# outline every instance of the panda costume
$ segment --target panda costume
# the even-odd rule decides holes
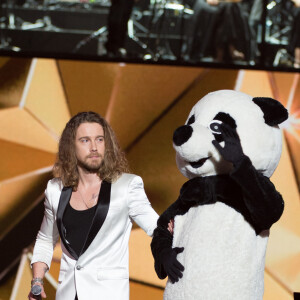
[[[288,111],[277,101],[270,98],[254,98],[244,93],[228,90],[222,90],[207,94],[192,108],[185,125],[175,130],[173,138],[177,165],[181,173],[189,179],[182,187],[178,198],[159,218],[151,245],[152,252],[155,260],[155,269],[159,278],[169,277],[164,294],[164,300],[259,300],[263,299],[265,256],[270,227],[281,217],[284,206],[283,199],[269,179],[278,165],[282,147],[282,134],[278,124],[288,119]],[[174,229],[173,236],[168,230],[168,222],[174,218]]]

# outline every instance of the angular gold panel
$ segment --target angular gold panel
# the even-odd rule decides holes
[[[29,83],[28,92],[24,97],[24,103],[22,103],[36,118],[50,130],[59,137],[66,123],[69,119],[70,115],[64,91],[56,61],[53,59],[35,59],[32,63],[32,70],[28,79]]]
[[[292,290],[300,291],[300,286],[299,282],[300,278],[300,270],[299,272],[300,264],[300,251],[299,253],[295,255],[291,255],[288,257],[282,260],[276,264],[274,264],[274,268],[276,268],[280,273],[284,275],[284,279],[283,276],[278,277],[285,285],[288,281],[288,287]],[[272,274],[271,271],[270,274]]]
[[[166,283],[166,279],[161,281],[157,276],[154,269],[154,260],[151,251],[150,244],[152,240],[142,229],[138,228],[133,230],[132,230],[129,243],[129,263],[130,261],[129,270],[129,274],[131,279],[139,281],[158,286],[165,287]]]
[[[300,259],[300,206],[298,190],[291,162],[285,140],[284,141],[281,159],[277,169],[271,179],[277,189],[282,195],[285,202],[285,208],[282,217],[276,224],[272,226],[271,231],[266,259],[266,267],[271,275],[278,279],[291,290],[300,290],[300,282],[299,278],[300,273],[297,260]]]
[[[299,156],[300,150],[300,113],[300,74],[294,74],[293,84],[288,101],[288,107],[290,115],[288,120],[285,125],[285,135],[287,139],[288,145],[289,150],[291,154],[291,157],[298,182],[298,186],[300,186],[300,154]]]
[[[263,300],[292,300],[294,299],[291,291],[288,291],[280,282],[276,281],[273,277],[268,274],[268,272],[265,272],[265,288]]]
[[[142,300],[140,299],[147,300],[163,300],[163,293],[164,291],[158,288],[153,287],[141,284],[136,282],[130,281],[130,300]]]
[[[2,56],[0,58],[0,68],[2,68],[11,58],[12,57]]]
[[[244,73],[241,86],[239,90],[242,92],[246,93],[254,97],[273,97],[273,93],[270,82],[269,77],[267,72],[256,71],[250,70],[246,70],[248,71],[243,71]]]
[[[182,92],[186,90],[203,71],[202,69],[196,68],[162,66],[142,65],[134,65],[130,64],[119,68],[119,80],[116,80],[115,87],[115,91],[112,96],[107,117],[117,134],[121,146],[125,148],[153,122]]]
[[[54,249],[53,256],[53,261],[60,262],[61,257],[62,255],[62,251],[61,247],[60,240],[59,240]]]
[[[287,103],[290,95],[290,94],[294,79],[295,75],[294,73],[274,72],[270,72],[269,75],[270,80],[273,87],[273,91],[274,97],[275,98],[281,102],[285,107]]]
[[[7,109],[0,110],[0,139],[6,140],[49,152],[57,153],[57,139],[37,120],[29,113],[25,110],[18,108],[9,108]]]
[[[13,180],[7,181],[0,183],[0,197],[1,201],[0,212],[0,238],[4,234],[15,224],[19,221],[22,216],[26,213],[31,206],[44,191],[46,187],[47,182],[51,177],[50,170],[38,170],[29,174],[22,176],[23,177],[18,177]]]
[[[16,272],[10,272],[5,278],[5,279],[0,282],[0,299],[3,300],[10,300],[11,293],[14,285],[16,274]]]
[[[289,151],[291,155],[291,159],[293,164],[294,170],[296,174],[296,178],[298,179],[298,187],[300,187],[300,154],[299,156],[300,150],[300,129],[297,130],[294,126],[294,128],[290,127],[285,133],[286,138],[288,145]]]
[[[277,189],[282,195],[285,202],[285,206],[283,214],[276,226],[282,226],[286,229],[291,231],[296,234],[300,237],[300,206],[299,195],[296,181],[294,172],[286,142],[283,137],[283,146],[281,158],[278,166],[271,179]]]
[[[298,119],[299,121],[300,109],[300,73],[296,73],[298,74],[294,74],[293,83],[293,85],[290,92],[290,98],[292,98],[288,100],[292,102],[288,104],[288,108],[289,108],[291,113],[299,118]],[[298,124],[299,126],[299,123]],[[299,128],[298,129],[299,131]]]
[[[60,262],[54,261],[52,261],[51,266],[49,271],[49,275],[50,273],[52,277],[58,282],[60,267]]]
[[[267,256],[267,266],[270,272],[278,272],[279,271],[276,266],[276,264],[280,264],[281,261],[285,261],[289,257],[294,257],[300,254],[300,236],[292,231],[285,228],[278,223],[272,227],[271,232],[270,241]],[[295,264],[290,264],[286,267],[293,269]],[[296,272],[300,272],[299,268]]]
[[[29,293],[30,289],[30,282],[32,278],[32,274],[29,261],[25,252],[22,256],[19,266],[11,297],[10,299],[15,300],[22,300],[26,299]]]
[[[177,199],[181,186],[187,179],[183,177],[177,168],[175,160],[175,152],[172,145],[172,138],[174,130],[178,127],[184,124],[190,111],[197,101],[209,92],[222,89],[234,89],[238,71],[232,70],[206,70],[198,80],[180,100],[175,106],[170,109],[158,123],[154,124],[152,128],[147,133],[127,154],[133,172],[141,176],[144,180],[147,194],[155,210],[160,214],[172,203]]]
[[[104,116],[105,116],[108,105],[115,82],[115,77],[119,68],[119,64],[113,63],[86,62],[82,61],[77,61],[59,60],[58,63],[62,81],[64,86],[70,110],[72,116],[82,111],[87,111],[91,110],[99,113]]]
[[[21,100],[22,95],[27,77],[31,61],[31,59],[19,58],[7,58],[1,57],[0,64],[0,108],[5,108],[9,107],[18,106]]]
[[[55,155],[51,153],[24,146],[10,142],[0,140],[0,157],[5,158],[1,160],[0,169],[0,182],[7,179],[21,175],[39,169],[50,166],[54,163],[55,159]]]
[[[54,279],[58,282],[60,267],[60,260],[62,255],[62,251],[60,243],[60,240],[56,245],[54,249],[53,257],[50,268],[49,272]]]

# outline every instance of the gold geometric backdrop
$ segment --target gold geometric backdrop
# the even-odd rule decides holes
[[[39,200],[51,175],[51,168],[54,162],[59,136],[69,118],[78,112],[92,110],[101,114],[110,122],[129,160],[132,172],[142,176],[147,194],[155,210],[160,214],[177,198],[181,186],[186,180],[177,169],[172,142],[173,131],[184,123],[191,108],[199,99],[209,92],[221,89],[234,89],[256,96],[274,97],[289,109],[290,117],[282,126],[284,130],[284,138],[282,158],[278,167],[271,179],[285,200],[285,209],[282,218],[272,227],[267,252],[265,276],[265,291],[264,300],[291,299],[294,291],[300,292],[300,217],[299,194],[300,162],[299,152],[300,134],[299,122],[300,96],[300,81],[299,74],[261,71],[215,69],[94,62],[65,60],[0,57],[0,241],[4,239],[22,218]],[[135,225],[130,238],[130,281],[131,299],[161,300],[166,281],[157,279],[153,266],[153,261],[149,246],[151,239]],[[12,270],[0,284],[0,300],[26,299],[28,293],[31,274],[29,264],[31,248],[24,250],[23,255],[17,259],[19,267]],[[57,282],[61,250],[58,244],[55,251],[51,268],[46,278],[46,289],[48,293],[48,299],[53,299]]]

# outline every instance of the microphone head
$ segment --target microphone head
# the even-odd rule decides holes
[[[33,285],[31,289],[31,293],[35,296],[39,296],[40,295],[42,291],[42,287],[39,285]]]

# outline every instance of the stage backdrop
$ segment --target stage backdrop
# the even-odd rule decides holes
[[[299,193],[300,163],[299,151],[300,133],[299,127],[300,85],[299,73],[277,73],[262,71],[189,68],[183,67],[124,64],[45,59],[29,59],[0,57],[0,241],[6,237],[42,194],[50,177],[60,134],[69,118],[80,111],[92,110],[101,114],[110,122],[116,133],[122,147],[126,151],[132,172],[142,176],[148,196],[155,210],[160,214],[177,198],[180,187],[186,179],[181,175],[176,166],[172,140],[173,131],[185,122],[188,113],[194,104],[203,96],[209,92],[221,89],[233,89],[248,93],[254,96],[264,96],[278,99],[290,111],[290,119],[283,124],[284,134],[283,152],[280,165],[271,179],[285,199],[285,210],[281,220],[272,227],[267,253],[265,277],[265,293],[264,300],[285,299],[293,299],[292,293],[300,290],[300,218]],[[139,229],[135,227],[132,233],[130,243],[130,262],[131,300],[146,299],[161,300],[165,283],[156,278],[149,246],[151,240]],[[0,300],[24,299],[28,292],[30,277],[29,261],[31,248],[24,252],[17,271],[13,271],[0,286]],[[52,299],[56,288],[59,266],[60,248],[57,244],[51,269],[47,278],[48,298]]]

